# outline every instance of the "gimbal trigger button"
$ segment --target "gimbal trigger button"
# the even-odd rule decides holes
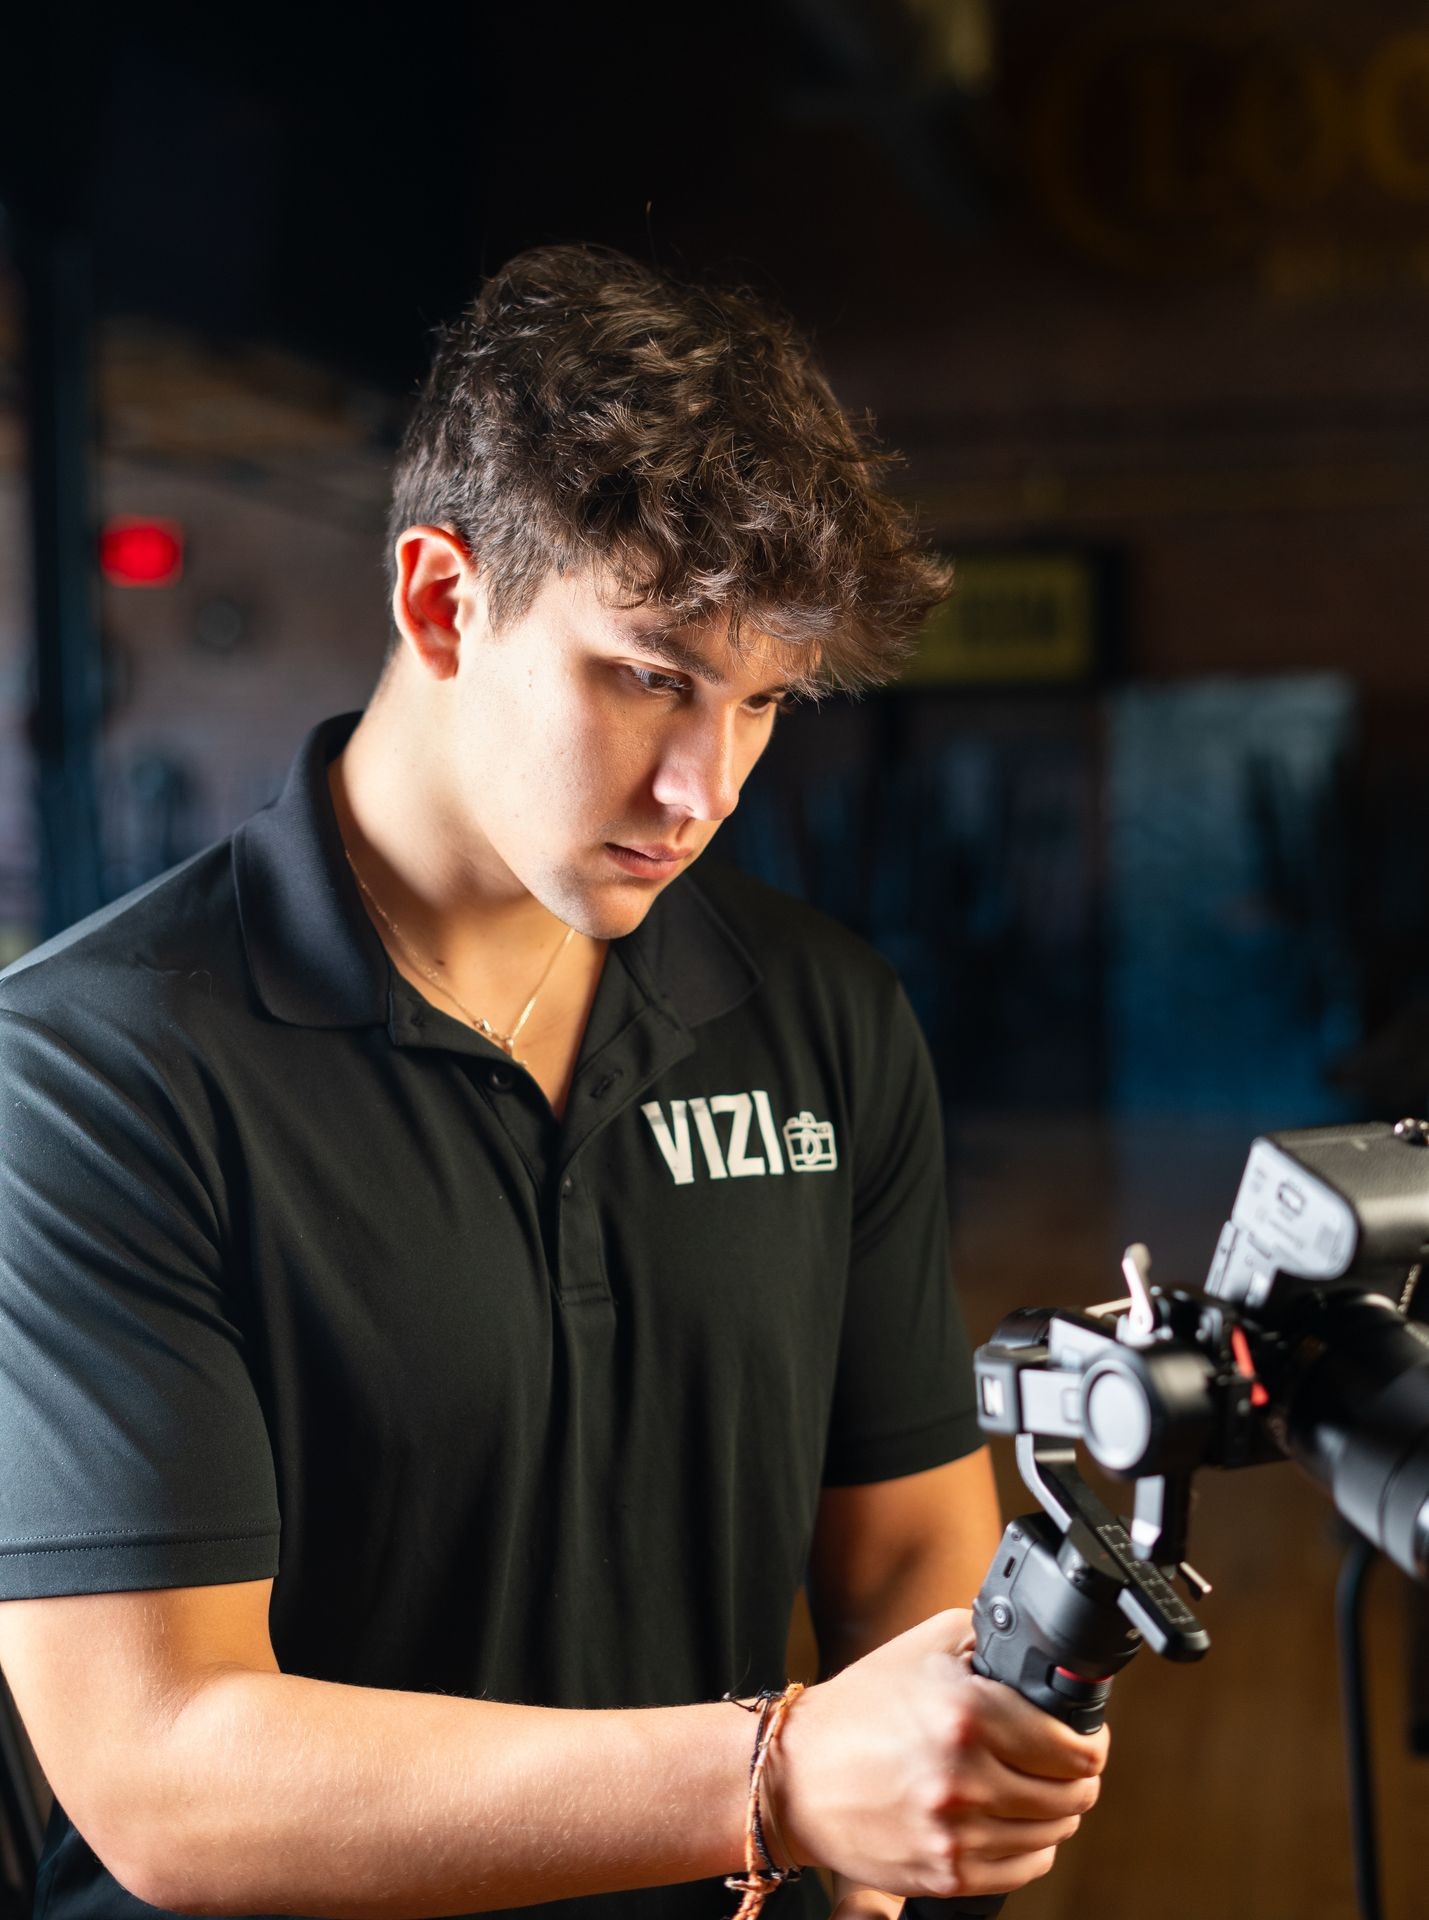
[[[1048,1672],[1048,1686],[1055,1693],[1078,1704],[1088,1704],[1105,1700],[1110,1690],[1111,1676],[1088,1678],[1080,1675],[1058,1664]]]

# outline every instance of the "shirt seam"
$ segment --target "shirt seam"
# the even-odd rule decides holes
[[[92,1534],[59,1534],[51,1536],[32,1536],[29,1544],[0,1544],[0,1557],[21,1557],[66,1552],[95,1551],[114,1544],[153,1545],[213,1544],[231,1541],[279,1538],[281,1529],[265,1526],[241,1531],[209,1531],[182,1533],[161,1533],[139,1528],[94,1530]]]

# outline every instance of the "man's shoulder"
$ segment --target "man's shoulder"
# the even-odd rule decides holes
[[[914,1080],[930,1084],[930,1065],[919,1021],[893,964],[864,939],[827,914],[726,864],[702,864],[689,879],[703,913],[713,916],[724,938],[741,947],[759,983],[738,1005],[762,1048],[776,1032],[778,1049],[818,1062],[841,1079],[849,1113],[882,1112],[893,1088],[901,1101]],[[732,1030],[720,1043],[737,1049],[741,1035]]]
[[[231,841],[214,844],[21,956],[0,974],[0,1010],[65,1032],[79,1022],[89,1028],[109,1025],[131,1031],[156,1019],[170,1027],[182,1001],[212,1002],[217,995],[246,994],[241,935],[231,870]]]
[[[785,980],[845,987],[856,993],[875,991],[882,995],[896,988],[897,977],[892,965],[863,938],[826,913],[743,872],[726,861],[703,862],[688,881],[706,911],[712,911],[735,936],[763,977],[776,985]]]

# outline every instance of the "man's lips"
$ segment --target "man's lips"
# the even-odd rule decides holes
[[[625,851],[635,853],[653,861],[667,862],[674,860],[681,860],[687,857],[687,850],[671,846],[641,843],[609,843]]]
[[[646,874],[653,877],[672,873],[692,857],[692,851],[654,845],[634,845],[623,843],[608,842],[605,849],[626,871]]]

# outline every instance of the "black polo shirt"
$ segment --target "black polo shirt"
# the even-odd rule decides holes
[[[707,866],[668,887],[637,931],[610,945],[563,1121],[524,1069],[421,997],[391,966],[352,884],[328,795],[326,768],[355,723],[350,716],[310,735],[280,798],[231,837],[17,964],[0,985],[0,1598],[275,1579],[270,1630],[282,1669],[339,1682],[583,1708],[677,1704],[782,1681],[786,1628],[823,1484],[875,1481],[941,1464],[977,1445],[967,1354],[947,1271],[942,1149],[933,1075],[913,1017],[888,965],[829,920],[737,874]],[[151,1913],[112,1880],[59,1809],[48,1836],[38,1913],[59,1919]],[[710,1884],[566,1905],[573,1914],[722,1915],[732,1896]],[[822,1905],[811,1875],[781,1906]]]

